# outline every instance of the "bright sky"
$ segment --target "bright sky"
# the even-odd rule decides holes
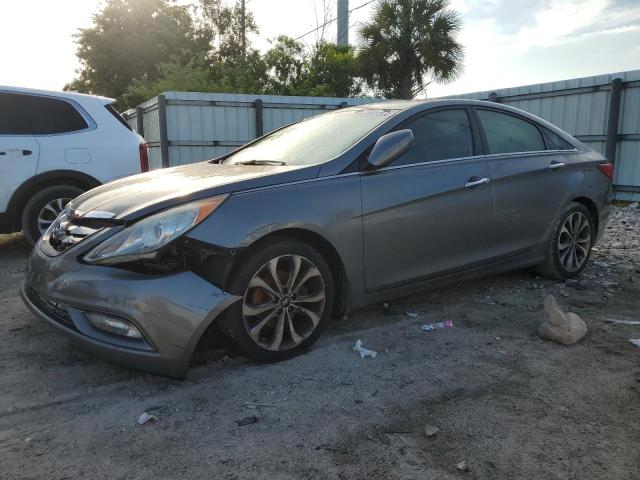
[[[428,96],[446,95],[635,69],[640,69],[640,0],[453,0],[452,5],[462,16],[464,25],[460,40],[465,47],[465,67],[463,75],[453,83],[446,85],[430,85]],[[74,71],[78,67],[72,35],[80,28],[91,26],[91,15],[99,9],[103,0],[0,0],[0,84],[59,90],[75,76]],[[261,32],[252,42],[263,51],[269,47],[269,40],[281,33],[297,37],[323,23],[323,4],[330,6],[329,19],[335,15],[335,0],[247,0],[247,8],[253,12]],[[350,18],[350,42],[357,43],[357,25],[370,17],[372,5],[353,11]],[[328,40],[336,40],[336,22],[327,25],[324,36]],[[363,5],[368,0],[350,0],[350,9]],[[312,44],[317,38],[314,32],[303,39]]]

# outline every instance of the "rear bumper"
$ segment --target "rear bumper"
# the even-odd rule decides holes
[[[37,245],[33,250],[21,292],[23,300],[35,315],[97,357],[132,368],[177,378],[185,378],[193,351],[206,328],[229,306],[240,298],[227,294],[192,272],[182,272],[166,275],[147,275],[114,268],[82,264],[72,257],[46,257]],[[124,318],[135,324],[145,337],[141,340],[129,339],[108,333],[96,328],[87,320],[86,312],[100,312]]]

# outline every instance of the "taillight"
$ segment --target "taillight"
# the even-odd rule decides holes
[[[612,183],[613,179],[613,174],[614,168],[613,164],[609,163],[604,163],[602,164],[598,164],[598,168]]]
[[[142,142],[139,146],[139,150],[140,164],[141,172],[148,172],[149,170],[148,151],[148,147],[146,143]]]

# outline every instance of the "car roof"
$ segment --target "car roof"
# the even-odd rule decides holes
[[[73,100],[81,104],[83,100],[90,99],[97,99],[104,104],[110,104],[115,102],[115,99],[105,97],[79,93],[75,92],[59,91],[48,90],[0,85],[0,92],[6,92],[27,94],[48,96]]]

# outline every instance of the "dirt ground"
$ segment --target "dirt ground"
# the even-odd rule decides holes
[[[546,479],[640,479],[640,349],[628,340],[640,337],[640,327],[607,323],[607,319],[640,320],[640,207],[617,208],[604,237],[580,281],[563,284],[538,277],[532,271],[521,271],[465,283],[354,312],[347,320],[335,319],[310,353],[272,366],[253,363],[217,339],[202,350],[186,381],[176,381],[128,370],[92,358],[34,318],[17,296],[29,249],[19,234],[0,237],[0,479],[145,479],[174,478],[393,479],[505,478]],[[580,315],[589,325],[588,337],[572,347],[542,341],[535,331],[545,317],[541,299],[552,292],[563,307]],[[422,323],[453,320],[452,329],[421,332]],[[358,338],[378,356],[362,359],[351,349]],[[139,426],[136,419],[146,410],[158,419]],[[440,429],[433,437],[424,432],[430,426]],[[240,426],[235,422],[248,418],[257,422]],[[456,467],[466,461],[466,472]]]

